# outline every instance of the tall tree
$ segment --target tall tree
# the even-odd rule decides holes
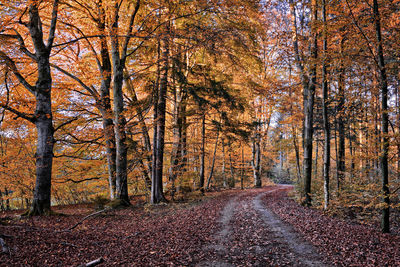
[[[22,75],[19,71],[16,64],[12,58],[4,52],[0,52],[0,57],[10,70],[24,87],[36,98],[36,106],[34,114],[28,114],[24,113],[3,104],[2,107],[35,124],[37,131],[36,164],[36,182],[32,204],[28,214],[31,215],[41,215],[50,213],[51,201],[51,184],[53,159],[54,135],[51,92],[52,86],[52,79],[50,67],[50,54],[52,50],[55,37],[59,2],[58,0],[54,0],[51,15],[50,27],[46,44],[44,38],[44,29],[40,12],[40,1],[30,1],[27,8],[29,17],[28,23],[23,21],[23,13],[20,18],[19,23],[25,26],[28,30],[33,43],[34,49],[33,54],[25,45],[23,39],[18,32],[13,36],[19,43],[21,51],[36,62],[37,70],[37,78],[34,86],[29,83]]]
[[[324,186],[324,209],[327,209],[329,205],[330,195],[329,189],[330,181],[330,126],[328,114],[328,102],[329,98],[328,91],[327,62],[328,50],[327,37],[326,0],[322,0],[322,8],[323,30],[323,48],[322,83],[322,92],[323,117],[324,139],[324,162],[323,166]]]
[[[160,46],[161,50],[161,58],[160,81],[159,86],[156,88],[157,92],[157,100],[155,106],[155,128],[153,144],[154,149],[153,162],[153,170],[151,194],[151,203],[154,204],[166,201],[163,191],[163,159],[164,155],[165,135],[166,107],[166,99],[168,83],[170,38],[169,34],[170,25],[168,21],[165,27],[166,29],[162,38]]]
[[[140,7],[140,0],[137,0],[135,6],[133,7],[129,16],[128,28],[123,39],[122,50],[120,46],[120,29],[119,25],[120,11],[122,2],[118,1],[114,1],[113,12],[110,31],[111,43],[111,50],[113,70],[113,89],[114,111],[114,121],[116,145],[116,198],[122,200],[121,204],[129,204],[127,176],[127,155],[128,151],[126,141],[126,120],[124,112],[124,99],[123,90],[124,70],[128,56],[128,52],[129,42],[131,38],[134,24],[136,16]]]
[[[382,181],[383,201],[385,205],[382,209],[382,217],[381,224],[382,232],[386,233],[390,232],[390,197],[388,173],[388,164],[389,142],[389,133],[388,128],[389,124],[388,103],[388,85],[387,80],[386,67],[384,57],[382,34],[381,25],[381,21],[378,2],[377,0],[373,0],[373,14],[376,38],[377,40],[377,48],[378,66],[380,77],[381,105],[381,118],[383,139],[381,156],[380,157]]]
[[[311,29],[312,33],[311,56],[313,61],[310,67],[310,74],[309,85],[307,88],[307,99],[305,108],[304,113],[305,119],[304,128],[304,157],[303,161],[304,175],[303,173],[304,181],[304,189],[303,193],[304,201],[304,205],[309,206],[311,205],[311,193],[312,159],[313,135],[313,123],[314,103],[314,99],[316,84],[316,68],[318,53],[318,34],[316,26],[318,15],[317,0],[312,0],[311,3],[311,18],[312,24]]]

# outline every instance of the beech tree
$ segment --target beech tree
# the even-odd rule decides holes
[[[52,7],[50,25],[47,35],[47,41],[45,41],[45,34],[42,20],[40,12],[40,1],[36,1],[30,2],[23,13],[19,15],[18,23],[27,28],[33,44],[33,52],[25,45],[23,37],[16,30],[8,29],[7,30],[14,33],[6,34],[2,34],[3,37],[17,39],[20,51],[36,62],[37,68],[37,77],[35,85],[30,84],[21,73],[16,62],[12,58],[12,51],[7,52],[1,51],[0,54],[2,61],[15,76],[18,80],[36,99],[36,107],[33,114],[29,114],[21,112],[13,108],[8,105],[2,104],[3,108],[35,124],[37,131],[36,170],[36,181],[33,200],[28,215],[41,215],[50,213],[51,199],[51,179],[53,158],[54,134],[51,93],[52,85],[52,80],[50,66],[50,57],[56,33],[56,29],[59,1],[54,0]],[[25,21],[25,10],[28,14],[28,21]]]

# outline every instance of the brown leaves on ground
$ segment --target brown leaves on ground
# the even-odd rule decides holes
[[[252,203],[254,197],[272,187],[255,190],[241,191],[236,190],[214,193],[213,197],[191,204],[174,204],[131,208],[109,211],[99,216],[90,218],[71,231],[62,231],[75,224],[92,211],[88,206],[71,206],[55,210],[71,215],[63,216],[37,217],[13,221],[6,225],[0,226],[0,231],[11,250],[11,255],[0,254],[0,266],[75,266],[101,257],[105,259],[105,266],[209,266],[213,263],[238,266],[298,266],[297,256],[282,240],[278,240],[263,221]],[[381,234],[378,229],[365,225],[361,225],[330,217],[317,210],[302,207],[287,197],[285,190],[268,193],[263,200],[264,205],[273,211],[284,221],[290,224],[306,239],[313,243],[331,265],[342,266],[400,266],[400,236],[393,234]],[[227,221],[222,223],[220,219],[228,201],[235,202]],[[219,235],[220,231],[225,231],[225,235]]]
[[[392,234],[383,234],[377,229],[373,227],[343,220],[325,215],[320,211],[313,209],[299,206],[296,202],[288,198],[285,191],[278,191],[268,195],[264,200],[264,204],[278,215],[283,220],[290,224],[317,248],[328,257],[328,262],[336,266],[400,266],[400,236]]]
[[[58,232],[70,227],[80,220],[83,215],[40,217],[36,217],[0,227],[0,232],[12,236],[6,241],[12,249],[12,256],[0,255],[0,263],[9,266],[72,266],[88,262],[100,257],[104,258],[107,266],[111,265],[142,266],[177,265],[190,265],[194,260],[194,255],[201,255],[202,245],[207,243],[218,225],[216,221],[221,210],[229,198],[229,193],[194,205],[179,206],[181,208],[161,207],[156,207],[148,209],[126,209],[111,211],[101,216],[90,218],[74,230],[67,232]]]

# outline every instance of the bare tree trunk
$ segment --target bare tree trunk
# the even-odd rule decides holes
[[[388,86],[387,81],[386,68],[384,60],[384,54],[383,50],[381,29],[379,8],[377,0],[373,0],[373,9],[375,28],[377,38],[378,46],[377,51],[379,72],[380,72],[381,101],[382,132],[383,138],[382,151],[380,159],[381,163],[382,186],[383,196],[383,202],[385,206],[382,210],[382,220],[381,224],[382,232],[386,233],[390,233],[390,196],[388,176],[388,157],[389,147],[388,124],[389,120],[388,115]]]
[[[322,78],[323,82],[322,85],[323,97],[322,101],[323,107],[323,117],[324,139],[324,156],[323,154],[324,161],[323,166],[324,188],[324,210],[328,209],[330,198],[330,193],[329,189],[330,181],[330,128],[328,112],[328,103],[329,99],[328,90],[327,64],[327,36],[326,13],[326,0],[323,0],[322,5],[322,13],[324,26],[323,41],[323,52],[324,54],[322,70]]]
[[[337,121],[338,129],[338,157],[337,168],[338,178],[337,189],[339,193],[341,184],[344,180],[345,168],[345,137],[344,114],[344,103],[345,99],[344,92],[344,74],[343,59],[341,59],[339,70],[338,83],[338,104],[337,109],[338,117]],[[343,48],[344,40],[342,37],[341,44],[341,58],[343,58]]]
[[[242,164],[241,173],[241,178],[240,182],[241,186],[241,190],[245,189],[244,188],[244,182],[245,168],[244,153],[244,147],[243,143],[241,143],[242,151],[242,159],[241,166]]]
[[[38,74],[37,80],[35,86],[30,85],[22,76],[19,72],[13,60],[1,52],[0,57],[3,59],[22,85],[35,96],[36,102],[36,107],[34,115],[30,116],[7,107],[2,107],[35,124],[37,131],[36,166],[36,181],[33,200],[30,210],[27,215],[46,215],[50,213],[51,199],[51,185],[53,157],[54,135],[51,94],[52,84],[52,80],[49,60],[55,36],[58,8],[58,0],[54,0],[50,26],[47,44],[45,44],[41,18],[39,12],[39,4],[31,1],[28,8],[29,18],[29,22],[23,24],[29,29],[30,34],[35,50],[35,54],[30,53],[28,49],[21,42],[21,50],[36,61]]]
[[[252,164],[254,181],[254,185],[256,188],[260,188],[262,184],[261,185],[260,169],[261,149],[261,142],[260,125],[260,121],[258,121],[258,125],[256,127],[252,145],[252,153],[253,157],[251,162]]]
[[[233,188],[235,187],[235,176],[232,160],[232,151],[231,144],[230,140],[228,145],[229,151],[229,156],[230,168],[231,180],[229,184],[230,187]]]
[[[100,91],[99,109],[101,113],[103,126],[104,137],[106,144],[106,150],[109,180],[110,194],[111,199],[115,199],[116,187],[116,148],[113,117],[110,97],[111,77],[112,69],[105,32],[106,23],[105,22],[105,11],[102,2],[99,2],[98,7],[98,14],[99,18],[97,26],[98,30],[103,36],[100,37],[100,44],[101,48],[100,52],[101,58],[101,65],[98,66],[102,76]]]
[[[314,168],[314,177],[317,177],[318,173],[318,165],[319,151],[319,147],[318,140],[316,140],[315,143],[315,153]]]
[[[3,197],[2,191],[0,189],[0,207],[3,212],[5,209]]]
[[[205,121],[206,119],[206,115],[205,111],[203,111],[202,120],[202,127],[201,146],[200,165],[200,180],[199,185],[200,189],[204,188],[205,176],[205,139],[206,125]]]
[[[154,145],[155,161],[153,165],[154,171],[154,175],[152,178],[151,203],[154,204],[162,202],[166,202],[163,191],[163,168],[164,146],[166,110],[166,98],[168,82],[169,58],[169,24],[167,24],[167,30],[165,35],[162,40],[161,49],[161,54],[162,66],[161,71],[160,84],[158,88],[158,98],[156,110],[156,118],[155,122],[156,126],[156,139],[154,139]]]
[[[128,187],[127,178],[127,158],[128,148],[126,142],[126,120],[124,114],[124,97],[122,89],[124,78],[124,70],[128,54],[128,47],[135,18],[140,6],[140,0],[137,0],[130,16],[127,32],[123,40],[122,50],[119,43],[119,17],[120,5],[116,0],[114,7],[114,12],[111,27],[111,51],[113,67],[113,87],[114,109],[114,122],[116,146],[116,198],[120,200],[122,205],[129,205]]]
[[[309,86],[307,90],[307,99],[305,111],[304,151],[303,167],[304,169],[304,190],[303,194],[304,198],[304,205],[309,206],[311,205],[311,189],[312,167],[313,128],[313,119],[314,99],[316,83],[316,63],[318,55],[318,51],[317,38],[318,34],[313,26],[312,29],[313,41],[311,49],[311,54],[313,62],[311,66],[310,73],[310,79]],[[316,0],[312,0],[312,21],[314,25],[317,21],[317,15],[318,13]]]
[[[112,47],[111,51],[112,55],[113,69],[113,87],[114,109],[114,122],[116,146],[116,198],[122,200],[127,206],[129,203],[127,180],[127,155],[126,132],[126,120],[124,114],[124,102],[122,89],[123,85],[123,71],[125,63],[125,59],[121,58],[119,42],[118,29],[119,6],[116,3],[115,10],[114,19],[112,27],[111,43]]]
[[[293,125],[292,129],[293,137],[293,143],[295,151],[296,159],[297,178],[297,181],[299,184],[302,178],[301,173],[300,160],[300,156],[299,147],[297,141],[297,133],[295,128]]]
[[[215,144],[213,156],[212,162],[209,175],[207,182],[206,188],[208,191],[210,183],[213,176],[214,169],[215,165],[216,154],[218,145],[219,133],[219,126],[218,126],[216,139]]]
[[[226,163],[225,158],[225,146],[224,139],[222,136],[221,140],[222,150],[222,154],[223,160],[221,170],[223,181],[223,186],[225,189],[228,185],[225,172],[225,167]]]
[[[9,195],[9,191],[7,187],[4,188],[4,193],[6,198],[6,202],[5,200],[6,205],[5,206],[6,210],[10,210],[10,204]]]
[[[171,189],[171,196],[175,195],[175,181],[178,174],[179,169],[181,161],[182,139],[182,129],[181,110],[180,105],[181,107],[181,96],[180,92],[174,87],[174,101],[173,106],[174,104],[173,119],[173,140],[170,165],[169,172],[169,180],[172,184]],[[176,67],[178,66],[173,66]]]

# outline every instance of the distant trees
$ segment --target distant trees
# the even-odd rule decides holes
[[[393,177],[392,181],[397,184],[394,159],[390,162],[391,148],[397,147],[396,131],[389,132],[390,117],[396,120],[395,101],[389,102],[396,92],[397,84],[391,81],[387,73],[395,65],[387,65],[385,61],[397,60],[396,49],[388,36],[397,35],[397,27],[389,26],[390,22],[379,15],[382,11],[389,17],[395,16],[394,4],[387,1],[376,1],[362,3],[351,1],[338,2],[312,1],[288,1],[291,17],[292,36],[288,36],[291,40],[289,67],[293,61],[297,71],[295,78],[302,86],[304,94],[304,120],[303,127],[304,152],[303,163],[304,173],[303,196],[306,205],[311,204],[311,195],[316,202],[323,201],[326,210],[332,197],[342,205],[365,206],[360,199],[365,194],[374,195],[374,207],[382,210],[382,232],[389,232],[388,222],[390,203],[389,177]],[[317,136],[320,128],[324,131],[324,162],[322,171],[315,170],[315,183],[310,183],[311,168],[317,168],[318,159],[310,156],[310,132],[314,128],[311,138],[313,144],[318,146]],[[320,176],[324,182],[324,199],[320,198],[318,187]],[[315,83],[316,101],[313,109],[310,90]],[[377,189],[377,176],[381,177],[381,191]],[[314,122],[310,124],[310,110],[314,110]],[[333,186],[331,176],[336,177],[335,188]],[[309,162],[310,158],[315,159],[315,167]],[[378,203],[379,196],[383,196],[383,203]],[[296,164],[292,164],[293,171],[296,171]],[[333,174],[330,162],[333,158]],[[297,83],[292,83],[293,88],[297,88]],[[336,193],[335,197],[332,193],[333,188]],[[322,53],[316,54],[318,48]],[[308,13],[311,17],[303,16]],[[385,47],[392,48],[385,51]],[[323,15],[319,19],[318,14]]]

